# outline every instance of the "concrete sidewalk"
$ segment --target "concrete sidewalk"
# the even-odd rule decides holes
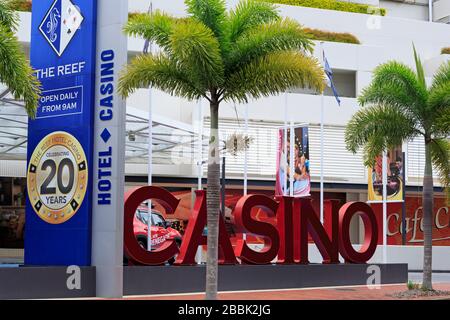
[[[347,286],[319,288],[292,289],[278,290],[247,291],[233,292],[223,292],[219,293],[219,300],[399,300],[391,295],[395,293],[407,290],[405,283],[397,285],[381,285],[378,289],[374,288],[371,289],[366,286]],[[204,299],[204,293],[195,293],[191,294],[154,295],[150,296],[134,296],[124,297],[124,299],[139,300],[200,300]],[[450,283],[434,283],[434,290],[450,291]],[[440,296],[413,298],[419,300],[437,300],[446,299],[450,300],[450,295],[446,296]]]

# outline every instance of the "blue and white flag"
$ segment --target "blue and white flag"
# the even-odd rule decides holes
[[[327,59],[326,58],[324,50],[323,52],[324,70],[327,76],[327,83],[328,85],[332,90],[338,104],[340,106],[341,101],[339,97],[339,95],[334,84],[333,79],[333,72],[329,64]]]

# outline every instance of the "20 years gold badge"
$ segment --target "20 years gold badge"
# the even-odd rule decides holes
[[[65,222],[74,216],[81,206],[87,190],[88,176],[87,160],[83,148],[77,139],[67,132],[59,131],[50,134],[43,138],[34,150],[29,162],[27,178],[27,185],[30,202],[34,210],[39,217],[50,224],[60,224]]]

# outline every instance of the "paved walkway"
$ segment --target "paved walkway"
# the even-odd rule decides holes
[[[370,289],[366,286],[354,286],[338,287],[316,288],[295,289],[275,290],[229,292],[223,292],[219,293],[219,300],[398,300],[391,295],[406,290],[406,284],[399,284],[397,285],[383,285],[378,289]],[[123,299],[156,300],[200,300],[204,299],[204,295],[199,293],[191,294],[154,295],[150,296],[134,296],[126,297]],[[450,291],[450,283],[434,283],[434,290],[441,290]],[[446,296],[419,298],[422,299],[450,299],[450,295]]]

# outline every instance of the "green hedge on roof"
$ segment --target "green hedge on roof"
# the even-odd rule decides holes
[[[350,12],[366,14],[379,14],[383,16],[386,14],[386,9],[367,5],[348,2],[342,2],[334,0],[259,0],[274,3],[290,5],[316,8],[333,10]],[[11,0],[12,7],[18,11],[31,11],[32,3],[31,5],[31,0]]]
[[[259,0],[261,1],[280,4],[299,6],[332,10],[349,12],[365,14],[376,14],[384,16],[386,15],[386,9],[368,5],[348,2],[344,2],[333,0]]]
[[[354,44],[360,44],[359,38],[350,33],[343,33],[333,32],[317,29],[309,28],[305,27],[304,30],[307,34],[312,40],[336,42]],[[132,19],[138,15],[144,15],[147,13],[131,12],[128,16],[129,19]]]
[[[360,42],[358,38],[352,34],[348,33],[339,33],[326,31],[318,29],[304,28],[305,31],[313,40],[337,42],[353,44],[360,44]]]
[[[11,8],[12,8],[17,11],[21,11],[30,12],[32,7],[32,5],[31,0],[10,0],[10,2]]]

